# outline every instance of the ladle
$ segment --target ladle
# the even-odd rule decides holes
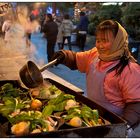
[[[52,66],[57,63],[60,58],[56,58],[58,59],[53,59],[55,60],[51,61],[45,65],[41,68],[39,69],[36,64],[32,61],[27,61],[27,65],[26,63],[20,70],[19,73],[20,79],[24,85],[28,88],[34,88],[42,84],[43,82],[43,77],[41,73],[42,72],[47,69],[47,68]]]

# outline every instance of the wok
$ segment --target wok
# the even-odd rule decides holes
[[[49,62],[49,63],[45,65],[41,68],[39,69],[37,65],[32,61],[27,61],[27,65],[26,63],[20,70],[19,73],[20,79],[24,85],[28,88],[34,88],[42,84],[43,82],[43,77],[41,73],[42,72],[48,68],[48,67],[52,66],[57,63],[59,59],[57,58],[58,59],[54,59],[54,60]]]

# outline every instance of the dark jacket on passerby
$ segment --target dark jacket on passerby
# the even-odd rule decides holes
[[[43,26],[43,31],[45,35],[45,37],[48,39],[46,40],[56,41],[58,32],[58,25],[53,21],[50,21],[46,22]]]
[[[89,21],[87,16],[80,16],[80,21],[77,27],[78,30],[81,31],[88,31],[88,27]]]
[[[77,43],[78,45],[81,49],[83,51],[85,47],[87,33],[88,31],[88,22],[89,24],[88,18],[85,14],[84,12],[80,12],[80,20],[76,30],[77,30]]]
[[[43,32],[45,36],[45,37],[47,40],[47,45],[46,47],[47,51],[46,49],[48,60],[49,63],[51,61],[51,57],[52,57],[55,51],[56,50],[54,50],[57,38],[58,31],[58,27],[57,22],[56,24],[53,20],[53,18],[51,14],[47,14],[46,17],[46,21],[43,27]]]

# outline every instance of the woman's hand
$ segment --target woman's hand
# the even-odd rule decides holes
[[[63,51],[58,51],[57,53],[56,51],[51,59],[52,60],[57,59],[57,61],[55,65],[57,66],[58,64],[62,64],[65,58],[65,55]]]

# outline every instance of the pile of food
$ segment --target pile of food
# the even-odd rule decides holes
[[[8,119],[8,121],[10,125],[10,133],[19,136],[27,135],[33,133],[38,133],[59,130],[63,125],[67,125],[73,127],[90,127],[94,126],[105,125],[105,120],[100,117],[97,109],[92,109],[79,101],[77,101],[73,95],[65,93],[50,83],[49,84],[45,84],[37,88],[26,90],[15,87],[10,83],[7,83],[0,87],[0,114]]]

